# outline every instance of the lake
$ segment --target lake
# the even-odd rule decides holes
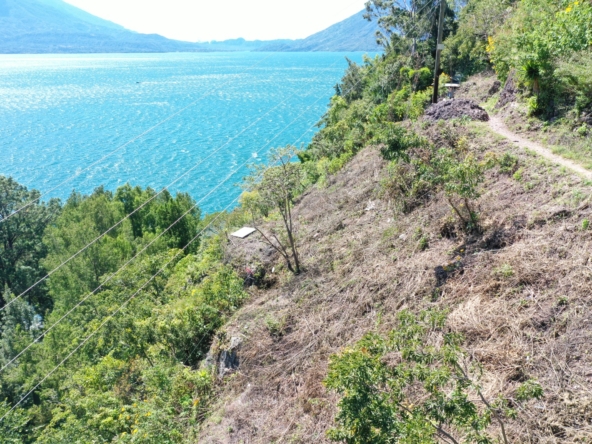
[[[0,175],[11,176],[26,187],[38,189],[49,197],[67,198],[74,189],[87,194],[100,185],[112,190],[126,183],[159,189],[172,183],[171,192],[189,192],[206,212],[218,211],[230,204],[240,193],[238,185],[249,170],[244,163],[263,162],[269,148],[291,144],[308,144],[316,130],[314,125],[325,112],[330,98],[347,65],[345,57],[360,62],[364,54],[324,53],[180,53],[176,54],[52,55],[0,55]]]

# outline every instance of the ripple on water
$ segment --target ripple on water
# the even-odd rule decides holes
[[[112,190],[126,182],[158,189],[168,184],[220,146],[225,145],[171,190],[189,192],[197,201],[235,169],[235,174],[201,205],[207,212],[216,211],[229,204],[241,191],[235,185],[249,170],[241,164],[262,159],[270,147],[292,143],[306,132],[303,142],[309,142],[314,133],[308,129],[322,116],[347,63],[344,56],[361,61],[361,54],[314,53],[276,54],[238,53],[199,54],[0,56],[0,174],[10,175],[27,186],[47,192],[75,173],[79,176],[52,193],[52,197],[67,198],[73,188],[86,194],[101,184]],[[195,101],[198,101],[187,110],[92,168],[84,169],[115,149]]]

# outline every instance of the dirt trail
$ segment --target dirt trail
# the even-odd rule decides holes
[[[592,180],[592,172],[572,161],[552,153],[552,151],[538,143],[532,141],[514,133],[506,126],[502,119],[496,116],[491,116],[489,122],[490,128],[496,133],[505,137],[511,141],[516,145],[520,147],[525,147],[533,151],[549,160],[572,170],[589,180]]]

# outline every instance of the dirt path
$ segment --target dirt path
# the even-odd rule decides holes
[[[516,145],[520,147],[525,147],[535,152],[541,156],[557,164],[561,165],[574,171],[589,180],[592,180],[592,172],[570,160],[564,158],[552,153],[552,151],[538,143],[529,140],[512,132],[498,116],[490,116],[489,127],[496,133],[510,140]]]

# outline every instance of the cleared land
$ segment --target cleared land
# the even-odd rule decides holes
[[[240,310],[214,347],[224,347],[231,337],[243,338],[239,370],[225,380],[218,407],[201,432],[203,443],[327,442],[325,431],[332,426],[338,399],[322,385],[330,356],[350,345],[369,331],[387,332],[393,326],[396,313],[403,308],[415,310],[435,306],[449,310],[449,327],[465,335],[467,351],[484,366],[485,395],[493,399],[499,392],[509,395],[527,378],[538,378],[545,391],[545,399],[532,403],[509,428],[512,442],[562,443],[583,442],[592,432],[592,366],[591,287],[592,282],[591,231],[586,221],[592,220],[591,187],[580,177],[492,133],[483,124],[457,123],[416,124],[417,129],[442,147],[464,137],[470,141],[470,149],[479,155],[510,153],[519,160],[512,172],[489,171],[478,206],[483,229],[482,234],[465,236],[455,226],[451,210],[443,197],[435,194],[408,215],[396,211],[396,203],[384,193],[383,183],[387,174],[386,164],[375,147],[365,149],[323,188],[315,188],[304,194],[296,208],[302,260],[307,271],[297,278],[280,270],[281,262],[252,236],[246,243],[229,243],[226,259],[238,268],[257,262],[277,272],[268,274],[267,287],[252,289],[252,302]],[[444,265],[451,271],[440,277],[436,270]]]

